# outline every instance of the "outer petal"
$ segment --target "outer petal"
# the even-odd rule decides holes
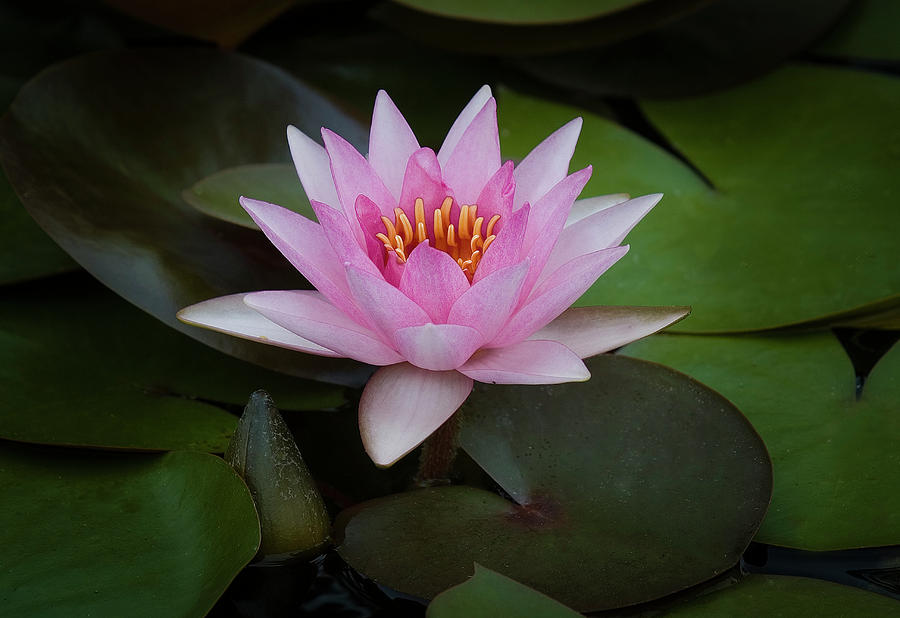
[[[662,194],[653,194],[626,201],[602,210],[563,230],[556,245],[543,268],[545,277],[576,257],[620,244],[627,234],[662,198]]]
[[[513,213],[485,252],[475,272],[472,283],[476,283],[496,271],[505,268],[522,260],[522,244],[530,213],[530,207],[527,203],[524,207]]]
[[[473,327],[480,331],[486,341],[491,341],[505,324],[518,304],[522,286],[529,268],[528,260],[495,272],[472,285],[455,303],[449,313],[447,322]]]
[[[448,132],[438,153],[438,159],[442,166],[446,164],[463,135],[475,117],[492,97],[491,88],[487,85],[483,85],[476,93],[464,108],[456,119]]]
[[[537,287],[527,301],[510,320],[497,337],[491,342],[489,347],[501,347],[522,341],[546,325],[559,315],[584,293],[596,280],[602,274],[627,252],[628,245],[603,250],[572,260],[557,271],[543,284]]]
[[[480,332],[470,327],[452,324],[435,324],[429,323],[424,325],[400,329],[395,334],[395,341],[400,352],[409,362],[421,368],[436,371],[454,369],[465,363],[482,344],[484,339]]]
[[[326,150],[330,159],[332,175],[342,207],[347,212],[354,213],[355,202],[360,194],[365,195],[377,204],[382,213],[392,214],[395,203],[395,199],[370,164],[354,147],[332,131],[322,128],[322,134]]]
[[[277,325],[243,303],[244,294],[235,294],[204,301],[179,310],[177,316],[182,322],[246,339],[321,356],[340,357],[345,355],[319,345]]]
[[[361,437],[367,453],[378,466],[389,466],[413,449],[448,419],[466,399],[471,391],[473,384],[471,379],[455,371],[433,372],[403,363],[380,369],[370,379],[363,392],[359,406],[359,424]]]
[[[473,120],[454,149],[446,164],[442,164],[444,180],[453,191],[459,203],[464,204],[475,203],[484,186],[500,167],[501,159],[495,100],[491,97]]]
[[[599,211],[626,201],[630,198],[629,194],[623,193],[618,193],[582,199],[575,202],[566,221],[565,227],[567,227]]]
[[[402,357],[394,350],[379,339],[377,334],[356,323],[334,307],[318,291],[264,291],[245,295],[243,301],[246,305],[274,323],[290,331],[350,358],[374,365],[386,365],[402,362]]]
[[[523,243],[523,254],[529,258],[531,265],[524,286],[524,295],[528,295],[543,272],[547,270],[545,266],[550,255],[558,243],[558,239],[575,198],[583,188],[591,175],[591,168],[588,167],[562,180],[533,207]],[[543,219],[542,228],[540,220],[532,224],[532,219]]]
[[[337,208],[340,204],[332,178],[329,158],[325,150],[322,146],[293,126],[287,126],[287,137],[293,161],[298,175],[308,198],[317,200]]]
[[[562,343],[582,358],[610,351],[659,331],[682,319],[690,313],[690,307],[637,307],[615,306],[574,307],[567,310],[549,324],[532,335],[531,340],[552,340]]]
[[[535,203],[531,203],[531,211],[528,222],[523,243],[523,252],[529,252],[538,240],[548,244],[552,247],[556,242],[575,200],[589,180],[592,173],[592,167],[589,166],[568,176],[556,184]]]
[[[403,116],[385,91],[381,89],[376,96],[370,132],[368,160],[374,170],[380,177],[389,191],[398,201],[408,158],[419,148],[417,139]]]
[[[567,347],[555,341],[525,341],[507,347],[483,350],[474,355],[466,364],[459,368],[460,372],[479,382],[506,384],[553,384],[588,380],[591,374],[579,357]]]
[[[515,169],[515,177],[517,188],[514,205],[515,210],[527,202],[534,204],[557,183],[567,176],[570,162],[582,127],[581,117],[572,120],[549,136],[529,153]]]
[[[429,317],[425,311],[396,287],[384,279],[365,272],[351,265],[346,265],[347,280],[354,297],[370,322],[376,326],[386,341],[393,341],[393,334],[399,329],[411,326],[417,326],[430,322]]]
[[[311,199],[311,204],[323,230],[331,246],[341,263],[345,264],[350,263],[368,273],[381,277],[381,270],[370,260],[366,251],[357,242],[351,229],[349,221],[343,212]]]
[[[425,241],[417,246],[410,255],[402,274],[399,287],[402,292],[425,310],[434,323],[445,323],[452,306],[470,287],[469,281],[455,260],[447,253],[430,247],[429,242]]]
[[[240,203],[279,251],[290,261],[292,265],[335,305],[345,313],[361,323],[366,323],[366,319],[357,307],[349,292],[343,267],[335,252],[327,240],[320,225],[294,212],[266,202],[240,197]]]

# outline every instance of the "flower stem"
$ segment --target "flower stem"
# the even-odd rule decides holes
[[[459,435],[460,425],[458,415],[454,414],[446,421],[424,442],[419,461],[419,467],[415,480],[415,484],[420,487],[449,484],[452,469],[459,445]]]

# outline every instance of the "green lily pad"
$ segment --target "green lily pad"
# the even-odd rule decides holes
[[[0,575],[0,601],[9,615],[51,617],[87,616],[202,616],[208,611],[242,567],[252,558],[259,543],[259,524],[247,488],[223,460],[203,453],[177,452],[158,456],[91,453],[17,446],[8,443],[0,446],[0,488],[5,506],[0,511],[0,529],[5,531],[0,555],[4,566]]]
[[[549,83],[582,92],[603,95],[613,94],[655,98],[688,96],[708,92],[743,83],[776,67],[792,55],[806,48],[829,28],[847,7],[849,0],[796,0],[785,2],[778,0],[718,0],[636,37],[600,49],[534,58],[516,63],[519,68]]]
[[[709,0],[605,0],[601,2],[578,0],[598,11],[617,3],[619,10],[590,18],[567,22],[551,21],[536,22],[527,16],[555,11],[561,3],[527,0],[529,6],[543,6],[544,10],[531,12],[522,10],[498,12],[493,8],[524,4],[513,0],[506,0],[499,5],[495,2],[478,3],[471,0],[458,0],[487,13],[494,13],[503,18],[503,22],[481,21],[428,13],[393,2],[386,2],[376,6],[369,13],[378,21],[400,32],[406,37],[459,54],[489,54],[503,56],[532,56],[595,47],[627,39],[706,4]],[[433,9],[438,5],[421,0],[409,0],[423,6],[427,3]]]
[[[372,370],[353,361],[308,356],[180,324],[174,314],[185,306],[217,296],[250,290],[295,288],[309,285],[261,234],[204,216],[181,198],[182,190],[218,171],[249,163],[290,162],[284,129],[289,122],[314,135],[324,123],[358,143],[364,139],[364,130],[320,96],[275,67],[236,55],[200,50],[146,50],[93,55],[69,61],[43,73],[23,87],[0,126],[0,158],[12,183],[30,214],[68,253],[106,285],[166,323],[214,347],[253,362],[290,373],[340,383],[361,384]]]
[[[896,26],[900,21],[900,5],[894,0],[856,0],[840,23],[813,51],[822,55],[881,61],[900,61],[900,40],[896,35]]]
[[[900,195],[896,171],[896,137],[900,132],[900,79],[844,69],[791,66],[749,84],[715,95],[670,102],[642,103],[649,120],[694,167],[611,121],[587,115],[573,168],[592,163],[597,170],[584,195],[624,192],[637,195],[663,191],[667,196],[627,238],[632,250],[582,297],[579,304],[693,305],[692,318],[674,329],[710,332],[754,330],[796,324],[881,301],[900,292],[900,246],[896,241],[900,212],[894,205]],[[583,111],[504,92],[499,106],[507,156],[521,157],[548,132]]]
[[[239,203],[237,196],[252,195],[257,199],[277,204],[299,213],[312,220],[318,220],[298,179],[294,166],[290,164],[251,164],[223,170],[199,181],[182,193],[183,198],[200,212],[219,219],[253,229],[259,229]]]
[[[774,468],[773,502],[756,538],[761,542],[810,550],[828,550],[900,544],[900,494],[890,489],[900,485],[900,452],[897,448],[900,423],[896,410],[900,394],[900,346],[895,345],[877,364],[867,379],[860,400],[855,399],[855,380],[852,365],[835,337],[828,333],[798,336],[744,337],[712,337],[656,336],[629,346],[622,353],[666,364],[704,382],[740,406],[762,436],[772,456]]]
[[[884,596],[851,587],[820,580],[801,577],[764,575],[749,575],[735,585],[697,598],[686,604],[667,609],[666,616],[724,616],[735,617],[782,616],[812,616],[824,618],[842,618],[846,616],[896,616],[900,610],[897,601]]]
[[[342,513],[335,524],[341,554],[356,569],[384,585],[427,599],[467,578],[474,560],[580,611],[619,607],[654,599],[707,580],[736,564],[766,511],[771,489],[771,469],[764,445],[745,418],[728,401],[698,383],[661,366],[608,355],[587,361],[594,377],[586,383],[551,386],[479,386],[464,406],[460,444],[513,499],[467,485],[425,489],[366,502]]]
[[[613,13],[649,1],[647,0],[559,0],[552,2],[540,0],[504,0],[489,2],[474,0],[450,0],[438,3],[427,0],[393,0],[396,2],[414,9],[450,18],[492,23],[507,24],[530,25],[582,21]]]
[[[298,2],[298,0],[231,0],[225,3],[214,0],[194,0],[190,2],[182,2],[178,0],[103,0],[107,4],[126,14],[178,33],[214,42],[226,48],[232,48]]]
[[[344,400],[341,388],[277,374],[224,355],[181,335],[94,284],[85,289],[21,292],[14,297],[0,299],[0,363],[5,369],[0,376],[0,390],[5,393],[0,409],[0,437],[17,441],[125,449],[157,450],[184,449],[224,452],[237,424],[237,418],[211,402],[242,404],[256,388],[265,387],[281,399],[284,409],[314,409],[339,406]]]
[[[468,580],[437,595],[429,605],[426,614],[427,618],[493,618],[497,616],[527,616],[531,618],[574,618],[582,615],[548,597],[511,579],[476,563],[474,575]]]

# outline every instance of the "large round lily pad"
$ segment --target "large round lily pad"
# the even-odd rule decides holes
[[[829,333],[789,337],[712,337],[656,336],[628,346],[623,353],[667,364],[704,382],[740,406],[765,440],[774,464],[773,502],[756,538],[761,542],[811,550],[827,550],[900,544],[900,493],[894,490],[900,485],[900,451],[897,447],[900,425],[896,402],[900,401],[900,346],[896,345],[873,368],[857,401],[853,367],[837,340]]]
[[[895,237],[900,225],[900,185],[896,171],[896,144],[900,129],[900,79],[843,69],[791,66],[751,83],[720,94],[677,101],[641,104],[649,119],[694,168],[663,149],[612,122],[587,114],[573,168],[591,163],[597,171],[585,191],[585,196],[623,191],[636,195],[662,191],[667,196],[628,237],[631,251],[581,298],[581,304],[693,305],[692,319],[673,328],[704,332],[761,329],[797,323],[875,303],[900,292],[900,248]],[[504,92],[499,107],[507,156],[520,157],[552,129],[585,112]]]
[[[580,611],[619,607],[657,598],[711,578],[735,564],[764,516],[771,489],[771,469],[764,445],[745,418],[729,402],[703,386],[667,368],[622,357],[604,356],[587,361],[593,377],[586,383],[551,386],[485,386],[477,388],[463,408],[461,445],[513,499],[468,486],[425,489],[374,500],[344,512],[335,524],[341,538],[339,551],[355,568],[384,585],[418,596],[430,597],[468,577],[474,560]]]
[[[324,123],[358,143],[365,138],[362,129],[322,97],[274,67],[236,55],[196,50],[155,50],[100,54],[69,61],[39,75],[22,89],[0,127],[0,157],[13,185],[31,215],[72,257],[112,289],[165,322],[221,350],[283,371],[344,383],[360,384],[369,372],[358,363],[339,359],[315,358],[181,324],[174,317],[180,308],[212,297],[244,291],[303,287],[307,283],[259,233],[202,215],[181,198],[182,191],[217,171],[251,163],[290,162],[284,127],[291,122],[313,136]]]
[[[688,617],[701,616],[721,616],[754,618],[760,616],[814,616],[818,618],[842,618],[848,616],[900,616],[900,604],[894,599],[851,587],[820,580],[801,577],[765,575],[750,575],[734,585],[697,598],[683,605],[666,609],[666,616]]]
[[[201,453],[177,452],[159,456],[106,454],[15,446],[7,443],[0,446],[0,492],[3,496],[0,527],[4,532],[0,555],[0,604],[8,615],[50,617],[89,616],[203,616],[212,606],[236,574],[252,558],[259,543],[259,524],[247,487],[222,459]]]
[[[19,441],[129,449],[188,449],[224,452],[238,419],[212,402],[242,404],[253,390],[263,387],[275,394],[285,409],[314,409],[339,406],[344,400],[342,389],[272,372],[223,355],[169,328],[89,280],[87,289],[61,290],[58,284],[51,290],[36,290],[0,300],[0,364],[5,368],[0,377],[0,389],[5,394],[0,405],[0,437]]]

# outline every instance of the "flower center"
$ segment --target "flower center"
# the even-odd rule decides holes
[[[457,225],[450,222],[450,214],[453,198],[448,196],[444,199],[440,208],[434,210],[432,227],[426,224],[424,202],[422,198],[416,198],[414,208],[414,221],[412,223],[400,207],[394,209],[395,218],[393,222],[386,216],[381,217],[387,233],[379,233],[375,236],[382,242],[388,254],[393,253],[400,263],[404,263],[412,251],[419,243],[429,240],[431,246],[449,254],[466,274],[471,279],[484,253],[497,236],[492,232],[501,215],[496,214],[490,218],[484,231],[484,218],[477,215],[477,204],[461,205]]]

